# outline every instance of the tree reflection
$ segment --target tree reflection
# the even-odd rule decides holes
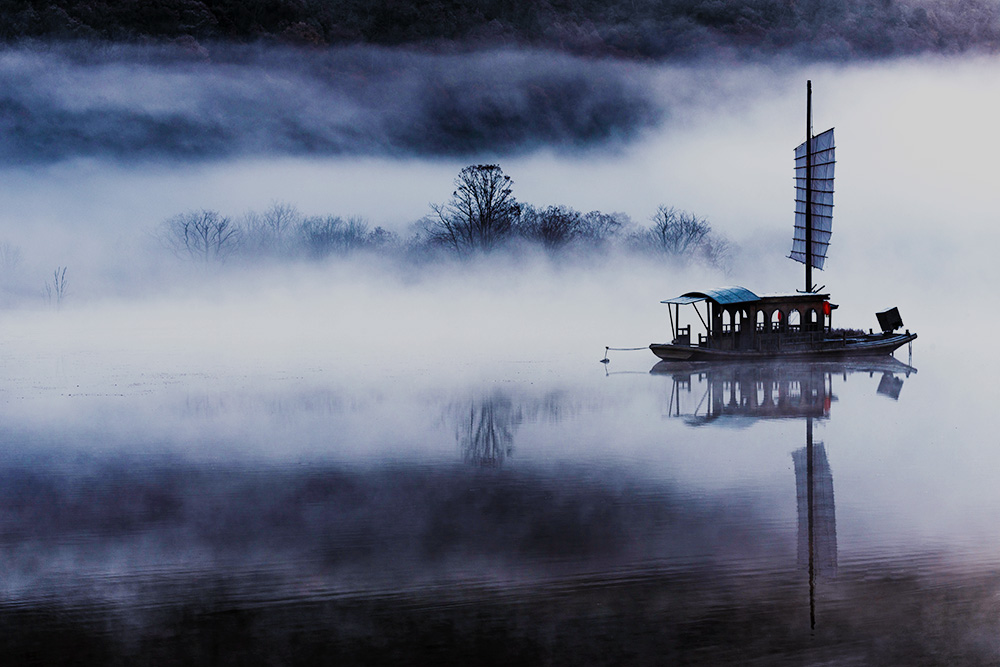
[[[500,467],[506,459],[512,455],[514,448],[514,434],[523,420],[523,413],[520,406],[515,406],[509,397],[499,394],[474,400],[456,410],[457,415],[456,438],[465,462],[485,467]]]

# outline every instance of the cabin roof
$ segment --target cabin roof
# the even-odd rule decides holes
[[[710,290],[689,292],[677,297],[660,302],[670,304],[679,304],[683,305],[705,300],[709,300],[721,305],[759,301],[760,297],[744,287],[738,286],[731,286]]]
[[[791,293],[758,295],[741,286],[730,286],[711,290],[688,292],[682,295],[660,302],[666,304],[676,304],[685,305],[702,301],[711,301],[720,305],[727,305],[760,302],[766,302],[770,304],[781,303],[797,303],[821,301],[829,300],[829,294],[821,293]]]

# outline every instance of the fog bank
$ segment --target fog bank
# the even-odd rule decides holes
[[[165,159],[179,161],[270,155],[325,156],[356,155],[427,156],[466,156],[484,152],[521,153],[543,146],[565,150],[621,144],[657,122],[663,110],[649,93],[649,68],[618,61],[594,61],[543,51],[494,50],[456,55],[435,55],[373,47],[352,47],[304,53],[290,49],[217,46],[213,61],[204,61],[167,48],[120,46],[106,49],[84,44],[66,44],[40,48],[10,48],[0,52],[0,107],[5,110],[0,123],[0,158],[8,163],[43,164],[76,157],[103,158],[129,162]]]

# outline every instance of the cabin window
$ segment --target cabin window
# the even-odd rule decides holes
[[[819,330],[818,321],[818,312],[814,309],[809,309],[807,313],[808,331],[815,331]]]
[[[763,332],[767,330],[767,322],[766,314],[762,311],[757,311],[756,318],[756,330],[759,332]]]
[[[788,329],[791,331],[797,331],[801,329],[801,316],[800,312],[796,309],[792,309],[788,315]]]
[[[723,333],[731,333],[733,329],[733,318],[732,313],[728,310],[723,310],[722,319],[722,329]]]
[[[777,309],[772,312],[771,317],[771,327],[770,327],[772,331],[778,331],[782,330],[783,319],[782,312]]]

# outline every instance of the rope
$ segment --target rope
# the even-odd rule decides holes
[[[608,356],[608,351],[634,351],[649,350],[648,346],[644,347],[625,348],[621,348],[613,347],[606,346],[606,352],[604,358],[600,360],[600,362],[606,364],[610,363],[610,360]]]

